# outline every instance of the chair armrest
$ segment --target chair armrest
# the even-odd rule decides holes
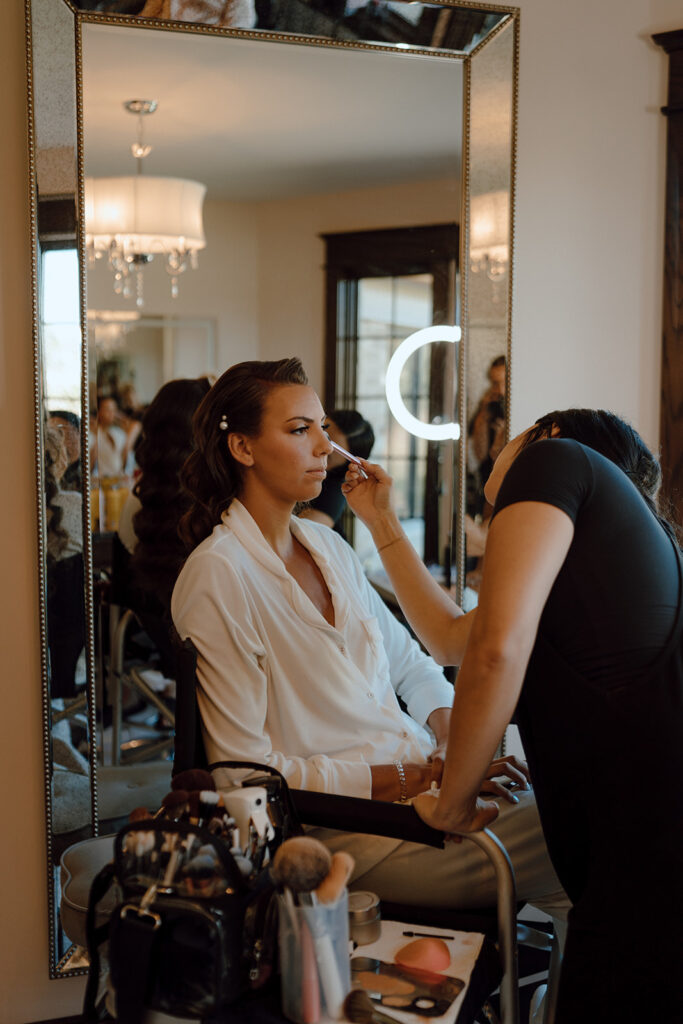
[[[440,848],[444,848],[444,834],[425,824],[411,805],[395,803],[302,790],[290,789],[290,796],[301,823],[340,830],[395,838]]]

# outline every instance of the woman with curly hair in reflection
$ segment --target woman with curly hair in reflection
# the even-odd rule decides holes
[[[211,387],[209,378],[177,379],[163,385],[143,415],[141,437],[135,452],[141,474],[122,511],[114,552],[114,597],[116,602],[133,609],[158,650],[161,659],[160,670],[164,677],[173,678],[175,670],[175,652],[171,641],[170,600],[174,582],[186,555],[178,533],[178,524],[189,505],[189,498],[181,486],[179,476],[182,465],[193,450],[192,418],[197,407]]]

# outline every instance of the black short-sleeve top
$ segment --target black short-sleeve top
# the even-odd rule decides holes
[[[536,442],[520,452],[504,476],[494,508],[494,516],[509,505],[523,501],[548,503],[566,512],[576,527],[572,543],[542,613],[539,632],[560,652],[570,666],[594,682],[607,687],[623,683],[652,663],[672,631],[680,598],[677,558],[672,542],[631,481],[614,463],[581,443],[570,439],[554,438]]]

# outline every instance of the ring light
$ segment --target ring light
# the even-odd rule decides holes
[[[385,383],[386,398],[392,415],[404,429],[415,436],[431,441],[456,440],[460,438],[460,425],[454,422],[435,424],[426,424],[411,414],[406,407],[400,391],[400,381],[402,369],[410,356],[424,345],[437,342],[460,342],[462,329],[458,326],[437,325],[418,330],[402,341],[392,356],[387,369]]]

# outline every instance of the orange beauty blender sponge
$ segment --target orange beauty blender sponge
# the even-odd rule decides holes
[[[401,948],[394,957],[395,963],[410,969],[426,971],[437,973],[446,970],[450,965],[450,955],[448,947],[442,939],[430,937],[416,939]]]

